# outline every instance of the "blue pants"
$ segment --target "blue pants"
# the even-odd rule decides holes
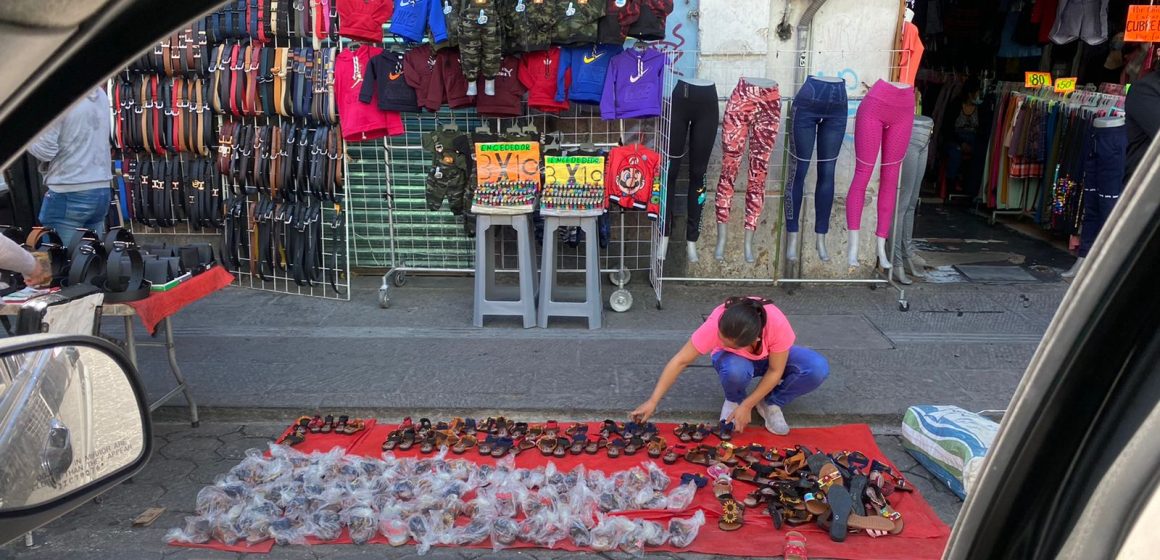
[[[76,228],[89,229],[103,234],[106,216],[111,202],[111,189],[107,188],[96,189],[74,192],[57,192],[50,189],[45,194],[39,214],[40,225],[56,229],[66,247],[70,245],[73,238],[78,234]]]
[[[800,216],[805,182],[816,143],[817,147],[817,180],[815,194],[815,232],[821,234],[828,233],[830,217],[833,203],[836,162],[845,136],[849,114],[845,82],[827,82],[809,77],[796,96],[792,108],[792,156],[797,160],[792,182],[784,208],[787,232],[798,232],[800,227]]]
[[[1126,128],[1121,126],[1112,128],[1092,128],[1090,137],[1086,146],[1084,165],[1082,229],[1080,233],[1081,239],[1078,256],[1086,257],[1105,223],[1117,203],[1123,189],[1127,143]]]
[[[825,357],[811,349],[794,345],[790,350],[786,367],[780,382],[764,400],[768,404],[784,407],[797,398],[818,388],[829,375],[829,364]],[[719,376],[727,400],[738,404],[748,396],[747,387],[754,377],[763,377],[769,368],[768,358],[755,361],[723,350],[712,355],[712,363]]]

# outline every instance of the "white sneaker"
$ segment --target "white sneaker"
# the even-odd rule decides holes
[[[763,401],[758,403],[755,407],[758,413],[765,421],[765,426],[768,431],[776,435],[787,435],[790,429],[786,421],[782,410],[779,406],[768,404]]]
[[[734,403],[730,401],[725,400],[722,407],[719,420],[725,420],[729,418],[739,405],[739,403]]]

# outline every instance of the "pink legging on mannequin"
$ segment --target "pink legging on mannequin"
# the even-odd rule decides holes
[[[871,89],[857,110],[854,139],[856,160],[855,172],[846,200],[847,228],[852,231],[860,230],[862,214],[867,188],[880,152],[882,159],[877,205],[877,220],[876,235],[884,239],[890,236],[895,208],[902,161],[905,157],[912,132],[915,109],[915,100],[912,88],[899,88],[880,79]]]

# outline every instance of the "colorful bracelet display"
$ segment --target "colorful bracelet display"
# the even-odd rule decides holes
[[[541,208],[556,213],[589,213],[607,208],[607,200],[604,185],[583,184],[572,181],[565,184],[555,183],[546,184],[541,199]]]

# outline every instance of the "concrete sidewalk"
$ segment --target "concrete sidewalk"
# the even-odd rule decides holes
[[[412,415],[486,415],[493,412],[533,417],[618,418],[645,399],[664,364],[713,308],[731,294],[752,294],[770,297],[785,311],[798,334],[798,343],[818,349],[831,361],[832,375],[818,391],[796,401],[787,410],[791,423],[828,424],[850,421],[896,426],[907,406],[918,403],[954,404],[970,410],[1003,409],[1068,285],[1059,282],[1012,284],[917,284],[909,289],[910,313],[899,312],[893,289],[839,286],[798,288],[792,295],[781,289],[666,286],[664,310],[657,310],[649,287],[637,278],[631,287],[638,304],[627,314],[606,312],[606,328],[590,332],[581,321],[560,320],[549,329],[521,329],[515,320],[490,319],[483,330],[470,327],[472,294],[470,278],[412,277],[406,287],[395,289],[390,310],[377,307],[378,278],[355,278],[352,302],[337,302],[232,288],[194,304],[175,318],[179,360],[208,419],[237,421],[261,418],[280,420],[314,410],[339,408],[386,419]],[[716,416],[722,396],[714,371],[704,359],[683,376],[661,405],[661,420],[682,420]],[[152,394],[162,394],[171,384],[161,352],[142,350],[142,372]]]

